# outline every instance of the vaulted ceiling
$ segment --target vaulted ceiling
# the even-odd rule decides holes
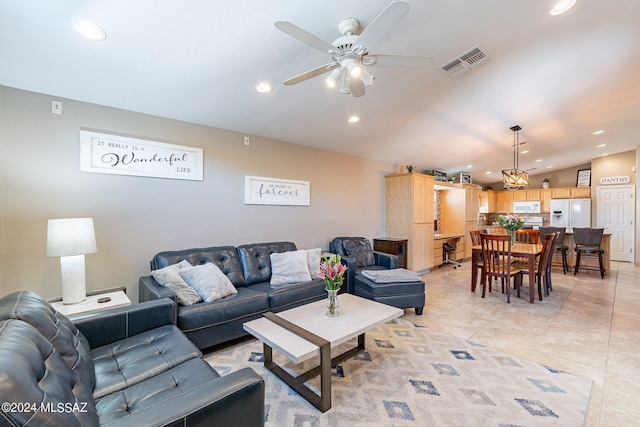
[[[433,57],[433,65],[426,68],[367,68],[377,79],[359,99],[327,87],[322,75],[291,86],[283,86],[284,80],[332,61],[330,57],[276,29],[274,21],[288,21],[330,43],[340,36],[337,25],[346,17],[356,17],[365,28],[391,0],[327,0],[320,2],[285,0],[240,0],[227,2],[206,0],[16,1],[0,1],[0,85],[166,117],[398,164],[453,173],[470,172],[475,183],[499,182],[501,170],[513,166],[513,125],[520,125],[521,150],[529,150],[519,155],[520,167],[535,175],[586,163],[598,156],[636,149],[640,141],[640,2],[636,0],[578,0],[572,10],[554,17],[549,12],[558,0],[409,0],[409,12],[372,51]],[[454,79],[439,67],[478,44],[490,60]],[[94,20],[108,33],[102,42],[86,40],[75,32],[72,25],[80,19]],[[274,85],[271,93],[259,94],[254,86],[262,80]],[[361,117],[354,125],[346,121],[352,114]]]

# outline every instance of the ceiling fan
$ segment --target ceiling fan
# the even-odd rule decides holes
[[[368,66],[389,67],[426,67],[432,64],[433,59],[428,57],[405,55],[390,55],[372,54],[371,50],[408,13],[409,5],[404,1],[394,1],[388,6],[357,36],[360,24],[356,18],[346,18],[337,26],[342,35],[331,44],[289,22],[283,21],[275,21],[275,26],[281,31],[302,42],[331,56],[332,62],[321,66],[296,76],[284,82],[285,85],[293,85],[331,71],[326,80],[327,85],[331,87],[340,86],[340,92],[346,94],[350,93],[355,97],[362,97],[365,93],[365,88],[373,83],[375,77],[364,68]]]

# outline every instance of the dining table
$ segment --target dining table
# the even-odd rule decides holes
[[[513,258],[519,258],[526,259],[528,263],[529,285],[529,291],[530,303],[534,304],[535,296],[535,274],[536,258],[542,254],[543,244],[537,244],[519,243],[517,242],[512,245],[511,252]],[[482,253],[482,245],[474,245],[472,248],[471,291],[475,293],[478,272],[477,263]],[[510,288],[506,291],[510,293]]]

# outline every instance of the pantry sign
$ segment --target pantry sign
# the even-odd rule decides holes
[[[203,180],[203,153],[202,149],[104,133],[80,130],[80,171],[87,172],[189,180]]]

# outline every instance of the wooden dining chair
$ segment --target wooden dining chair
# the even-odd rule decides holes
[[[527,229],[525,230],[521,229],[517,231],[515,237],[516,242],[520,243],[535,244],[539,244],[539,231],[532,229]]]
[[[477,246],[481,245],[480,233],[486,234],[487,230],[485,229],[478,229],[476,230],[470,230],[470,234],[471,242],[472,246]],[[477,254],[476,263],[477,261],[477,268],[480,273],[480,280],[484,280],[484,265],[482,259],[482,254],[481,252]],[[478,279],[476,277],[476,283],[472,283],[472,290],[476,288]]]
[[[522,279],[521,269],[517,267],[514,263],[511,251],[511,237],[508,235],[498,235],[480,234],[484,269],[482,296],[484,298],[486,294],[487,280],[489,281],[489,289],[491,292],[491,278],[499,278],[503,286],[503,292],[506,288],[507,298],[507,303],[510,303],[511,286],[509,286],[513,277],[518,297],[520,297],[520,291]]]
[[[543,292],[546,297],[551,289],[551,263],[550,261],[553,253],[555,241],[559,233],[546,234],[543,244],[542,252],[536,263],[535,270],[535,279],[539,300],[543,301]],[[528,274],[528,262],[525,261],[515,264],[520,270],[522,275]]]
[[[546,235],[556,232],[560,234],[557,238],[552,256],[553,259],[553,254],[559,254],[561,257],[561,264],[563,268],[563,274],[566,274],[568,270],[568,265],[567,256],[568,246],[564,244],[565,236],[565,228],[561,227],[539,227],[539,232],[540,238],[543,242]]]

